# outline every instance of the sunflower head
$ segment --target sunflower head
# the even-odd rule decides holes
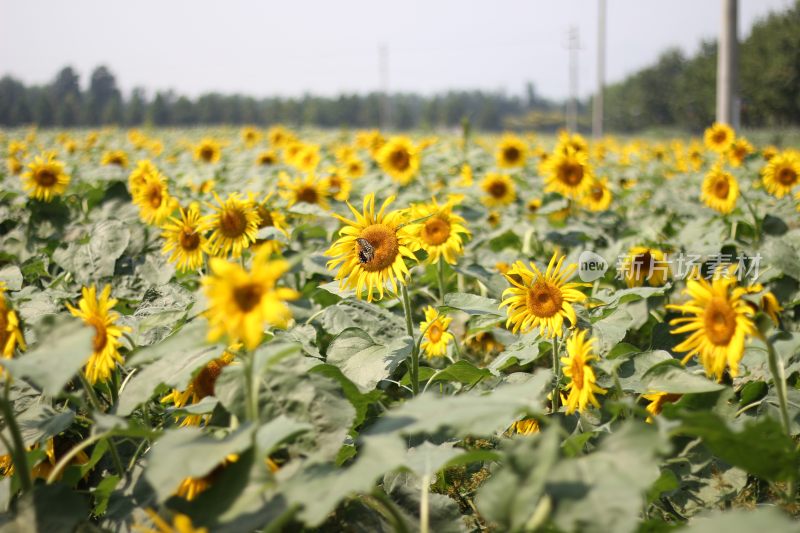
[[[158,175],[159,172],[156,166],[149,160],[141,160],[137,162],[137,166],[131,172],[128,179],[128,184],[129,190],[132,196],[136,194],[137,190],[141,188],[145,184],[147,175]]]
[[[114,150],[112,151],[108,151],[103,154],[101,161],[101,165],[116,166],[122,168],[127,168],[128,164],[128,158],[127,154],[123,151],[119,150]]]
[[[719,123],[715,123],[704,131],[704,144],[708,150],[723,154],[728,151],[734,141],[735,135],[734,130],[726,124]]]
[[[524,140],[513,134],[505,134],[501,139],[499,143],[495,154],[495,158],[498,166],[502,168],[515,168],[524,166],[527,158],[528,152],[527,144]]]
[[[261,133],[258,129],[253,126],[247,126],[240,131],[241,138],[246,147],[253,147],[260,141],[261,137]]]
[[[510,176],[506,174],[493,173],[489,172],[484,178],[481,183],[481,187],[485,194],[481,200],[487,207],[497,207],[507,205],[513,203],[516,199],[516,190],[515,185]]]
[[[289,208],[297,204],[306,204],[317,205],[324,209],[329,209],[329,199],[330,191],[327,182],[318,178],[312,173],[307,174],[305,178],[297,177],[291,180],[286,173],[282,173],[279,183],[280,194],[286,201]]]
[[[788,150],[773,156],[762,170],[761,174],[764,186],[768,192],[778,198],[791,194],[792,190],[800,183],[800,152]]]
[[[238,193],[232,193],[223,201],[218,194],[214,193],[217,205],[207,204],[214,211],[207,216],[205,221],[206,225],[212,232],[209,238],[209,244],[212,254],[219,256],[230,254],[234,257],[239,257],[246,248],[256,240],[260,219],[256,207],[250,202],[243,200]]]
[[[734,208],[739,195],[739,187],[736,178],[731,174],[722,170],[721,165],[715,165],[708,173],[705,178],[702,185],[701,200],[709,207],[723,214],[729,214]]]
[[[579,202],[585,207],[592,211],[600,212],[608,209],[611,203],[613,196],[609,187],[607,177],[599,179],[595,179],[585,194],[580,198]]]
[[[639,246],[635,246],[630,249],[622,264],[622,274],[628,287],[638,287],[646,284],[655,287],[664,285],[669,277],[670,271],[669,265],[666,261],[663,251],[653,248]]]
[[[747,156],[755,151],[753,145],[745,139],[740,137],[734,140],[730,146],[727,153],[730,164],[734,167],[738,167],[742,165]]]
[[[452,319],[448,317],[440,315],[435,308],[429,306],[424,309],[425,319],[420,325],[420,330],[423,335],[423,340],[420,346],[428,358],[435,357],[442,357],[446,355],[447,345],[455,338],[448,330],[450,324]]]
[[[570,380],[566,387],[569,392],[566,402],[566,413],[571,414],[577,411],[582,412],[586,410],[590,404],[594,406],[599,407],[595,394],[605,394],[606,390],[596,386],[596,376],[590,362],[597,359],[594,350],[595,338],[587,338],[587,330],[580,330],[575,332],[567,339],[566,346],[567,356],[561,359],[564,375]]]
[[[7,358],[13,358],[17,346],[22,351],[26,350],[26,345],[20,324],[17,315],[10,305],[5,296],[5,292],[6,288],[5,283],[0,281],[0,356]]]
[[[503,294],[503,300],[500,307],[507,306],[508,317],[506,327],[512,327],[512,331],[526,333],[538,327],[540,335],[550,338],[563,335],[563,327],[566,321],[570,327],[574,327],[578,321],[572,304],[584,300],[586,296],[577,289],[586,284],[567,281],[577,268],[577,264],[571,264],[562,269],[565,257],[555,253],[552,257],[544,274],[532,261],[529,269],[522,261],[518,261],[503,275],[511,285]]]
[[[169,194],[166,179],[159,172],[152,174],[145,174],[143,184],[134,190],[133,201],[140,209],[140,218],[145,222],[149,224],[159,225],[167,219],[178,206],[178,201]]]
[[[593,172],[588,160],[588,154],[584,151],[577,151],[570,147],[566,147],[562,150],[557,150],[547,161],[545,165],[546,174],[545,179],[545,192],[553,191],[570,198],[579,199],[589,191],[594,181]]]
[[[221,157],[221,143],[211,138],[203,138],[194,149],[194,156],[196,160],[205,163],[217,163]]]
[[[33,162],[29,164],[29,170],[21,175],[23,187],[33,199],[49,202],[56,196],[62,195],[70,182],[70,176],[65,174],[63,163],[55,159],[56,155],[52,151],[35,157]]]
[[[353,156],[342,162],[341,168],[343,173],[348,177],[352,179],[356,179],[362,177],[365,172],[365,166],[363,161],[356,156]]]
[[[420,161],[418,150],[409,138],[404,136],[393,137],[385,144],[384,144],[377,153],[376,159],[382,169],[392,178],[399,183],[404,185],[409,183],[419,171]]]
[[[340,231],[340,236],[325,253],[333,258],[326,264],[330,271],[336,271],[335,279],[340,281],[341,288],[356,289],[356,295],[359,299],[366,288],[368,301],[373,300],[373,292],[377,290],[379,298],[383,297],[386,283],[390,283],[393,291],[397,292],[397,282],[404,283],[409,273],[405,260],[417,261],[413,252],[419,245],[405,224],[405,215],[401,210],[387,211],[388,206],[394,201],[394,197],[388,197],[376,214],[375,209],[375,197],[373,192],[364,197],[362,212],[357,211],[348,201],[348,206],[355,218],[352,220],[333,214],[346,225]]]
[[[273,150],[268,150],[262,152],[257,156],[256,163],[261,166],[270,166],[275,165],[278,161],[278,154]]]
[[[420,245],[428,254],[428,262],[437,263],[441,258],[451,265],[456,263],[458,258],[463,252],[463,239],[469,237],[470,234],[466,227],[466,221],[460,216],[452,212],[454,200],[451,200],[441,206],[434,197],[430,203],[414,205],[411,210],[411,219],[420,221],[410,225],[409,230],[414,236]]]
[[[197,270],[203,266],[204,254],[211,252],[205,234],[207,230],[207,219],[202,218],[196,206],[190,206],[189,209],[180,208],[180,218],[171,217],[163,227],[162,237],[164,241],[161,254],[170,255],[169,260],[175,264],[177,269],[182,272]]]

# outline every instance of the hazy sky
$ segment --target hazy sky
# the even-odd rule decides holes
[[[81,73],[84,85],[93,66],[106,63],[116,75],[121,88],[171,89],[193,96],[208,91],[239,92],[257,96],[365,92],[378,87],[378,45],[385,44],[389,51],[389,84],[392,91],[436,92],[453,88],[499,90],[521,94],[527,80],[534,82],[539,93],[549,97],[565,97],[568,90],[566,31],[572,24],[579,28],[582,47],[580,54],[580,94],[591,93],[595,85],[597,0],[536,1],[532,0],[405,0],[398,2],[355,0],[287,0],[279,1],[207,0],[142,0],[123,2],[112,0],[0,0],[0,74],[9,73],[28,83],[47,83],[63,65],[71,65]],[[652,62],[666,47],[679,46],[688,53],[696,50],[701,39],[716,37],[720,24],[721,0],[608,0],[607,80],[614,81]],[[769,12],[790,6],[793,0],[740,0],[740,36],[746,36],[753,21]]]

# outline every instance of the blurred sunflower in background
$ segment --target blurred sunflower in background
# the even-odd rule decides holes
[[[180,218],[171,217],[163,227],[162,237],[164,241],[162,255],[169,255],[169,261],[176,265],[177,270],[183,272],[200,269],[203,264],[205,254],[210,254],[210,248],[205,235],[207,228],[207,219],[202,218],[199,211],[195,206],[191,206],[187,209],[180,208]]]
[[[222,148],[221,143],[211,138],[204,138],[198,143],[194,149],[194,156],[195,160],[210,164],[213,163],[217,163],[221,158]]]
[[[256,159],[256,164],[262,166],[271,166],[277,164],[278,160],[278,154],[273,150],[266,150],[259,153]]]
[[[512,332],[527,333],[538,327],[540,335],[550,338],[563,335],[563,326],[567,320],[570,327],[574,327],[578,321],[572,304],[583,300],[587,297],[577,289],[586,284],[567,281],[577,268],[577,264],[570,264],[561,270],[566,257],[555,252],[543,274],[534,263],[530,262],[530,269],[526,267],[522,261],[516,261],[510,269],[503,275],[512,286],[505,290],[500,308],[507,306],[508,317],[506,327],[512,327]]]
[[[348,200],[349,198],[352,187],[352,183],[345,173],[334,167],[330,167],[327,171],[327,175],[322,181],[329,196],[333,197],[336,200],[342,202]]]
[[[733,175],[723,170],[721,165],[717,164],[707,173],[702,184],[701,199],[707,206],[723,214],[728,214],[734,209],[739,195],[739,186],[737,181]]]
[[[280,194],[286,201],[289,208],[297,204],[306,204],[317,205],[326,210],[330,208],[328,198],[330,193],[326,182],[318,178],[312,173],[308,174],[303,178],[298,176],[292,179],[286,174],[282,172],[279,182]]]
[[[67,303],[68,309],[72,315],[83,320],[86,325],[92,326],[95,330],[92,346],[93,351],[85,367],[86,377],[91,384],[108,381],[117,363],[122,364],[124,359],[119,352],[120,343],[119,339],[124,333],[132,331],[129,327],[116,325],[116,321],[120,318],[119,314],[113,311],[113,307],[117,304],[117,299],[110,298],[111,290],[110,284],[104,287],[98,299],[96,286],[82,288],[82,296],[76,308]]]
[[[448,331],[452,319],[442,315],[432,306],[427,306],[424,310],[425,320],[421,322],[420,327],[423,337],[420,347],[424,351],[428,358],[435,357],[442,357],[446,355],[448,344],[455,339],[453,334]]]
[[[212,255],[221,256],[230,254],[234,257],[238,257],[256,240],[260,219],[257,210],[252,203],[241,199],[239,193],[232,193],[223,201],[215,191],[214,195],[217,205],[207,204],[214,211],[205,218],[206,227],[212,232],[208,240]]]
[[[120,150],[106,151],[102,156],[101,163],[103,165],[112,166],[116,166],[122,168],[127,168],[128,164],[128,156],[124,151]]]
[[[0,355],[5,358],[9,359],[13,357],[17,346],[22,352],[27,348],[17,314],[11,307],[5,296],[6,288],[6,284],[0,280]]]
[[[800,152],[788,150],[773,156],[762,170],[761,174],[764,186],[769,193],[779,199],[786,195],[791,194],[792,190],[800,183]]]
[[[144,183],[136,189],[133,195],[133,203],[139,207],[140,218],[146,223],[153,225],[159,225],[165,221],[173,212],[178,206],[177,199],[170,196],[165,178],[159,172],[152,174],[146,174],[144,177]]]
[[[679,352],[688,352],[681,362],[685,363],[697,354],[708,376],[714,376],[720,381],[727,366],[732,377],[736,377],[747,337],[756,333],[756,327],[751,317],[756,313],[743,297],[747,292],[745,288],[737,287],[736,280],[732,269],[716,271],[711,282],[699,276],[689,279],[683,293],[691,298],[684,304],[668,304],[667,308],[688,315],[670,321],[670,326],[677,326],[670,332],[675,335],[689,333],[688,337],[674,348]]]
[[[364,197],[361,214],[348,202],[348,206],[356,219],[351,220],[336,214],[332,215],[346,225],[339,231],[340,236],[324,254],[333,258],[326,264],[329,271],[337,270],[334,280],[339,280],[341,288],[356,289],[356,298],[362,298],[362,293],[366,288],[368,301],[372,301],[374,290],[378,291],[379,299],[383,298],[386,282],[390,283],[394,292],[398,291],[397,282],[405,284],[409,272],[404,259],[417,261],[413,252],[419,246],[407,226],[403,225],[405,218],[403,213],[399,210],[387,212],[387,208],[394,200],[394,196],[387,198],[377,213],[375,211],[375,194],[371,193]]]
[[[752,144],[744,138],[740,137],[735,139],[729,148],[727,153],[729,162],[732,167],[740,167],[748,155],[754,152],[754,148]]]
[[[133,197],[137,192],[146,182],[146,177],[149,175],[158,175],[159,172],[156,166],[149,160],[139,160],[136,166],[131,172],[128,179],[128,189]]]
[[[708,150],[722,154],[726,153],[734,142],[735,136],[734,130],[726,124],[715,123],[704,131],[704,144]]]
[[[638,246],[635,246],[630,249],[621,266],[623,278],[629,288],[642,286],[646,283],[651,286],[656,287],[664,285],[669,277],[671,270],[665,259],[663,251],[654,248]]]
[[[526,142],[517,136],[512,134],[505,134],[499,141],[495,154],[495,158],[497,165],[501,168],[514,168],[523,167],[526,162],[528,154],[528,147]]]
[[[407,185],[415,177],[419,170],[420,162],[419,154],[417,149],[409,138],[404,136],[397,136],[391,138],[388,142],[381,147],[376,156],[376,160],[384,172],[401,185]]]
[[[242,140],[246,147],[251,148],[257,144],[261,139],[262,134],[256,127],[252,126],[247,126],[242,129],[240,135]]]
[[[266,251],[262,248],[253,256],[250,270],[246,270],[241,266],[217,257],[211,258],[209,262],[211,274],[202,279],[204,291],[209,301],[209,307],[206,313],[209,324],[209,340],[216,341],[226,335],[231,343],[242,342],[248,350],[253,350],[262,340],[265,326],[286,327],[292,316],[286,301],[298,298],[299,294],[292,289],[277,286],[278,279],[290,268],[285,260],[268,260]]]
[[[514,183],[508,175],[490,172],[486,174],[481,183],[481,188],[486,193],[481,200],[487,207],[497,207],[507,205],[513,203],[516,199],[516,188]]]
[[[346,176],[352,179],[356,179],[362,177],[365,173],[366,169],[363,161],[357,157],[353,156],[342,163],[341,167]]]
[[[577,151],[570,147],[566,147],[562,150],[558,150],[548,158],[544,166],[545,174],[545,192],[556,192],[568,198],[579,199],[589,191],[594,181],[593,173],[588,161],[588,154],[584,151]]]
[[[608,185],[608,178],[604,177],[600,179],[595,179],[585,194],[579,199],[579,203],[590,210],[598,212],[607,210],[610,207],[613,197],[612,193]]]
[[[51,151],[35,157],[33,162],[28,165],[29,170],[21,175],[23,187],[33,199],[49,202],[56,196],[62,195],[65,191],[70,182],[70,176],[64,172],[64,164],[54,158],[57,156]]]
[[[448,263],[452,265],[456,264],[458,258],[463,252],[463,240],[471,235],[466,227],[466,221],[460,216],[452,212],[453,204],[452,199],[441,206],[434,197],[431,202],[413,205],[411,209],[411,219],[421,221],[412,223],[409,228],[421,247],[428,253],[428,262],[435,263],[442,258]]]
[[[589,363],[598,358],[594,353],[595,338],[587,338],[587,330],[580,330],[575,332],[567,339],[566,346],[567,356],[560,359],[563,366],[563,374],[570,380],[565,388],[569,393],[566,400],[566,413],[571,414],[577,411],[584,412],[590,404],[598,408],[600,407],[595,394],[604,394],[608,391],[596,385],[596,377],[593,369]]]

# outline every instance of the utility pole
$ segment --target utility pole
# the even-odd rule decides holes
[[[722,22],[718,46],[716,111],[717,121],[731,126],[735,129],[739,129],[738,64],[738,0],[722,0]]]
[[[569,28],[568,38],[569,60],[569,82],[570,96],[567,105],[567,121],[566,125],[569,132],[577,132],[577,119],[578,113],[577,109],[578,97],[578,51],[580,46],[579,39],[579,29],[574,26]]]
[[[383,44],[379,46],[379,72],[380,94],[380,110],[379,112],[380,128],[384,130],[388,129],[391,125],[391,107],[389,97],[389,53],[387,45]]]
[[[603,135],[604,91],[605,77],[605,60],[606,38],[606,0],[598,0],[598,27],[597,50],[597,61],[596,65],[597,73],[597,84],[596,93],[593,100],[592,110],[593,114],[592,133],[594,139],[600,139]]]

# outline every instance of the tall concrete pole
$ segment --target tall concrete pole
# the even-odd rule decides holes
[[[718,44],[717,87],[716,113],[718,122],[728,124],[737,129],[739,128],[738,66],[738,0],[722,0],[722,16],[720,36]]]
[[[592,130],[593,138],[598,139],[603,136],[603,115],[604,111],[603,104],[605,77],[606,34],[606,0],[599,0],[598,7],[598,26],[597,49],[597,61],[596,65],[597,73],[597,84],[596,93],[593,100],[592,110],[593,114]]]
[[[571,27],[569,31],[568,43],[569,53],[569,85],[570,95],[567,104],[567,129],[571,132],[577,132],[577,122],[578,112],[577,108],[578,98],[578,64],[579,36],[579,31],[577,27]]]

